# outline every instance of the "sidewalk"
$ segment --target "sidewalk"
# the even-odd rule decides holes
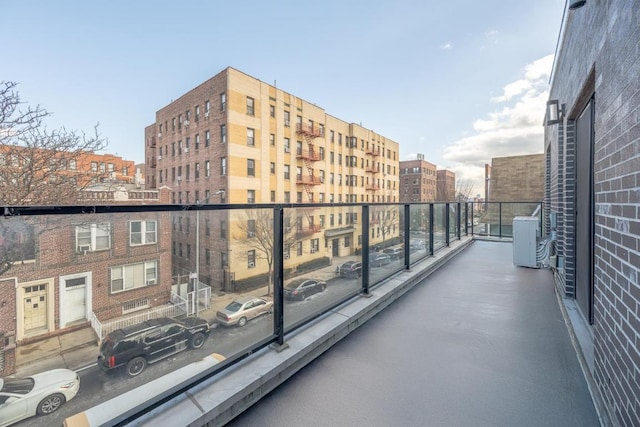
[[[92,328],[88,327],[25,345],[18,346],[16,350],[17,361],[16,372],[12,376],[23,377],[58,368],[67,368],[73,370],[80,370],[95,363],[98,354],[99,342],[97,337]],[[225,307],[235,299],[241,296],[267,296],[267,285],[244,293],[226,293],[218,295],[212,294],[210,307],[198,313],[199,317],[203,318],[211,324],[215,323],[216,312]],[[332,264],[317,270],[307,272],[297,276],[285,279],[285,284],[294,279],[310,277],[327,281],[337,278],[336,267],[350,260],[360,260],[359,254],[342,257],[334,257]]]

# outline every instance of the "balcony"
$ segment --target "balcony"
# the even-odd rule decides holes
[[[365,187],[366,190],[369,191],[377,191],[381,189],[382,188],[378,185],[374,184],[367,184]]]
[[[369,155],[376,157],[381,155],[381,151],[379,147],[368,147],[370,148],[366,148],[365,152],[368,156]]]
[[[318,153],[314,151],[310,150],[297,150],[296,157],[297,159],[301,159],[311,161],[319,161],[320,157]]]
[[[313,186],[322,184],[322,180],[320,177],[312,175],[302,175],[298,174],[297,176],[296,174],[296,184],[300,185],[304,185]]]
[[[312,138],[320,137],[324,137],[324,133],[323,128],[317,126],[313,126],[309,124],[297,123],[296,126],[296,133]]]
[[[543,270],[519,269],[512,265],[509,243],[473,242],[474,228],[497,240],[508,241],[510,233],[506,226],[486,226],[481,222],[486,218],[492,218],[491,208],[479,213],[474,204],[455,203],[447,204],[415,204],[353,205],[348,208],[359,216],[358,226],[328,237],[327,245],[298,246],[295,240],[322,232],[316,223],[290,234],[285,224],[290,217],[299,217],[306,206],[286,208],[256,205],[237,205],[220,208],[214,205],[188,207],[180,206],[119,206],[116,213],[108,206],[96,206],[94,213],[87,213],[80,207],[56,207],[49,211],[40,209],[28,216],[18,208],[5,221],[31,221],[46,224],[50,234],[75,235],[78,224],[103,224],[109,221],[114,226],[95,230],[110,230],[114,233],[129,232],[118,225],[149,219],[149,215],[161,215],[157,228],[146,226],[146,234],[136,237],[135,244],[151,242],[151,246],[134,246],[126,248],[137,257],[156,256],[158,249],[154,239],[173,235],[172,241],[191,241],[192,247],[197,247],[198,238],[194,233],[220,234],[219,223],[240,231],[249,219],[257,231],[273,226],[285,232],[276,239],[289,247],[287,258],[276,251],[272,270],[261,256],[252,257],[250,268],[244,254],[250,245],[260,245],[257,238],[248,242],[232,233],[220,248],[209,244],[206,249],[225,253],[225,271],[218,273],[207,266],[205,251],[201,250],[200,276],[223,277],[226,282],[219,285],[212,283],[211,308],[199,311],[198,316],[215,323],[216,313],[238,297],[258,296],[274,303],[272,311],[229,334],[227,328],[214,329],[201,351],[185,350],[172,363],[170,370],[160,368],[162,363],[149,365],[143,376],[130,379],[125,392],[121,389],[106,391],[102,397],[104,405],[94,406],[95,402],[82,393],[65,405],[67,416],[84,411],[83,416],[106,423],[120,415],[111,408],[117,407],[129,414],[128,423],[141,416],[140,422],[159,413],[168,424],[180,419],[185,423],[185,412],[172,406],[176,400],[189,405],[189,399],[183,400],[183,387],[196,378],[210,377],[198,387],[213,387],[205,393],[216,394],[216,401],[230,403],[232,399],[263,395],[253,386],[263,386],[253,381],[240,387],[247,393],[237,393],[238,382],[233,388],[227,381],[238,381],[237,370],[249,369],[257,376],[263,375],[256,364],[282,373],[270,378],[284,378],[289,376],[286,370],[296,366],[288,361],[288,357],[305,358],[317,353],[323,341],[308,340],[310,336],[330,336],[352,330],[411,288],[417,289],[395,304],[416,302],[423,308],[433,304],[430,310],[408,308],[404,310],[412,321],[400,320],[401,325],[416,324],[437,326],[420,332],[433,332],[416,343],[414,334],[400,334],[392,329],[397,322],[391,319],[386,322],[391,330],[388,340],[411,335],[414,346],[424,345],[429,347],[413,353],[421,360],[404,359],[403,365],[414,372],[429,372],[438,391],[450,384],[460,384],[452,379],[440,378],[431,369],[458,375],[460,364],[475,362],[492,371],[486,378],[472,376],[476,371],[465,371],[471,384],[490,384],[493,394],[501,387],[507,395],[512,389],[524,390],[527,398],[517,400],[539,410],[546,382],[532,387],[533,382],[556,378],[568,389],[559,389],[557,398],[579,396],[580,402],[585,402],[582,385],[565,381],[563,375],[576,380],[575,364],[567,370],[566,356],[560,370],[557,365],[536,365],[538,370],[530,368],[530,359],[542,364],[552,362],[542,356],[549,353],[549,342],[557,343],[552,333],[560,333],[569,345],[565,332],[559,329],[554,296],[549,287],[553,277]],[[95,302],[103,287],[121,286],[104,270],[120,264],[111,251],[90,253],[69,264],[64,250],[52,251],[47,247],[40,247],[39,255],[58,256],[58,261],[48,258],[47,263],[52,270],[41,273],[47,277],[64,277],[80,271],[93,271],[94,276],[110,277],[104,286],[93,288]],[[304,303],[284,304],[282,287],[296,278],[318,277],[327,283],[326,287],[304,299]],[[368,253],[375,245],[381,250],[394,247],[405,247],[409,249],[387,264],[380,266],[370,264]],[[350,261],[362,262],[361,277],[337,274],[335,269]],[[538,204],[517,204],[518,208],[498,207],[495,211],[503,215],[508,212],[539,213]],[[81,372],[86,385],[111,379],[100,375],[95,365]],[[167,409],[137,415],[136,411],[143,411],[148,399],[156,395]],[[150,280],[149,290],[157,294],[156,285],[169,292],[163,279],[169,270],[156,273],[148,269],[145,274],[154,274],[160,281]],[[134,288],[126,295],[115,293],[119,301],[138,301],[144,297],[145,288]],[[379,217],[391,234],[373,238],[369,226]],[[32,369],[55,365],[60,359],[53,358],[48,364],[20,364],[17,374],[27,374]],[[161,246],[165,254],[157,267],[170,269],[172,262],[170,246],[165,241]],[[425,281],[426,272],[439,267],[461,277],[438,278],[437,273]],[[344,208],[324,205],[322,214],[333,221]],[[576,407],[583,409],[583,404],[565,405],[560,401],[549,409],[555,414]],[[20,276],[30,268],[16,263],[9,273],[21,283]],[[203,403],[197,393],[192,396],[205,411],[213,411],[210,400]],[[39,233],[42,243],[49,242],[59,246],[65,239],[54,239]],[[279,353],[268,348],[269,343],[277,348],[286,341],[290,350]],[[95,344],[87,344],[92,351],[86,353],[94,364],[97,351]],[[418,301],[419,292],[426,289],[436,293]],[[72,339],[57,338],[66,332],[62,330],[51,339],[63,343]],[[435,348],[445,352],[443,360],[436,359]],[[498,223],[510,224],[512,217],[497,218]],[[418,375],[416,379],[423,391],[426,383]],[[69,317],[69,306],[63,306],[60,312]],[[362,245],[356,245],[357,237],[355,233],[363,235]],[[414,387],[409,380],[401,382],[410,390]],[[180,386],[160,387],[160,381],[164,384],[184,384]],[[227,390],[236,389],[232,396],[224,397]],[[516,383],[506,385],[505,378],[515,379]],[[127,235],[117,241],[130,242],[131,237]],[[500,271],[500,280],[493,280],[495,271]],[[451,338],[442,343],[442,331]],[[549,320],[549,326],[541,325],[539,319]],[[545,406],[556,403],[553,398],[544,402]],[[492,370],[505,369],[503,377]],[[430,362],[427,366],[421,364],[425,356]],[[518,382],[525,373],[533,376]],[[373,298],[360,298],[360,294],[370,294]],[[150,304],[155,300],[150,296],[145,304]],[[515,337],[523,337],[521,341],[509,341]],[[199,217],[200,231],[194,225]],[[525,347],[531,354],[520,353]],[[264,280],[271,273],[272,281]],[[386,389],[385,384],[380,384],[380,390]],[[330,264],[323,263],[326,258],[331,260]],[[92,307],[98,317],[101,312]],[[412,353],[409,347],[403,354]],[[465,351],[472,345],[473,352]],[[458,255],[465,260],[457,262]],[[480,393],[481,399],[489,395]],[[535,321],[526,316],[536,316]],[[399,212],[397,216],[387,212]],[[83,226],[82,230],[94,230]],[[351,246],[345,246],[346,238]],[[555,382],[550,389],[559,386]]]
[[[380,173],[380,168],[377,166],[367,166],[365,169],[366,172],[375,174]]]

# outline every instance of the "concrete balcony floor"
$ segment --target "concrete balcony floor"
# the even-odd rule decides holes
[[[231,422],[232,426],[258,425],[267,426],[561,426],[596,426],[600,424],[555,294],[551,272],[513,266],[511,243],[475,241],[471,246],[352,333]]]

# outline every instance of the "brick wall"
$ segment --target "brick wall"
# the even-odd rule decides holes
[[[572,297],[575,292],[574,274],[582,266],[575,265],[575,121],[591,95],[595,94],[594,151],[593,165],[594,169],[594,322],[592,326],[594,343],[594,378],[615,422],[625,426],[640,425],[640,294],[639,276],[640,262],[640,127],[638,122],[640,107],[640,52],[638,41],[640,37],[640,3],[626,0],[612,0],[608,2],[587,2],[584,7],[567,13],[565,29],[554,68],[550,98],[567,105],[564,126],[548,126],[546,130],[547,149],[550,160],[549,187],[551,209],[559,211],[558,252],[565,257],[566,296]]]

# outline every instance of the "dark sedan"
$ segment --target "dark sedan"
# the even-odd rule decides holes
[[[288,300],[303,300],[314,294],[322,292],[326,289],[326,282],[316,279],[295,279],[284,287],[284,298]]]

